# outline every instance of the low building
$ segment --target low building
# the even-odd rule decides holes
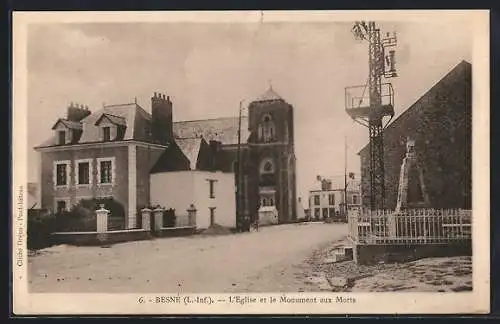
[[[213,156],[209,150],[209,145],[201,138],[192,138],[188,139],[177,139],[174,145],[165,151],[151,170],[150,178],[151,204],[173,209],[182,215],[186,213],[187,206],[194,205],[197,210],[197,228],[207,228],[215,224],[226,227],[236,228],[236,210],[235,199],[228,199],[228,197],[234,197],[235,191],[234,173],[223,172],[212,168],[207,157]],[[188,159],[187,163],[174,164],[173,156],[183,156]]]

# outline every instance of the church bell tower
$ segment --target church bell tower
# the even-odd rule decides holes
[[[278,213],[278,223],[284,223],[296,220],[296,162],[294,150],[294,130],[293,107],[274,91],[271,85],[267,91],[250,103],[249,108],[249,126],[250,136],[248,142],[254,172],[253,176],[255,180],[252,195],[254,201],[250,202],[253,214],[258,216],[259,207],[275,207]]]

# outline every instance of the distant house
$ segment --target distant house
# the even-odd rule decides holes
[[[343,176],[341,177],[324,177],[319,181],[320,185],[320,188],[309,191],[309,207],[311,219],[316,220],[322,220],[328,218],[335,218],[337,217],[344,218],[347,210],[359,207],[361,203],[360,196],[360,181],[351,173],[347,180],[347,187]]]

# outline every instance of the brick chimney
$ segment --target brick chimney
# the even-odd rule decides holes
[[[220,155],[222,151],[222,144],[220,141],[210,140],[209,143],[210,148],[211,152],[210,153],[212,158],[211,159],[211,164],[213,169],[218,170],[220,167],[219,162],[220,164]]]
[[[152,123],[151,128],[153,140],[161,144],[165,144],[169,143],[173,141],[173,130],[172,107],[172,103],[169,96],[165,96],[165,94],[157,93],[155,92],[151,99],[152,115]]]
[[[71,102],[67,109],[67,119],[71,121],[78,122],[80,121],[91,114],[91,112],[87,106],[75,104]]]

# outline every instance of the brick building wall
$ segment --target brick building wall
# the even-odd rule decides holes
[[[106,197],[113,197],[124,206],[127,211],[128,201],[128,151],[126,146],[120,147],[82,148],[61,150],[41,153],[41,191],[41,198],[42,208],[55,209],[55,200],[60,199],[65,199],[69,202],[69,206],[76,204],[79,200],[84,199]],[[113,185],[97,185],[97,158],[110,158],[115,157],[115,177]],[[90,186],[76,186],[75,181],[75,161],[81,159],[92,159],[92,169],[91,173],[92,183]],[[70,161],[68,176],[69,186],[57,188],[54,185],[54,177],[53,170],[55,161]]]
[[[386,199],[385,208],[394,209],[396,205],[400,168],[406,149],[405,141],[408,135],[415,140],[415,147],[417,155],[417,162],[423,172],[424,184],[427,190],[431,206],[435,208],[471,208],[471,161],[472,157],[471,128],[472,119],[471,110],[471,65],[467,62],[462,62],[449,73],[397,119],[388,126],[384,133],[384,154]],[[361,189],[363,206],[369,207],[370,199],[370,185],[369,146],[367,145],[359,153],[361,160]]]

